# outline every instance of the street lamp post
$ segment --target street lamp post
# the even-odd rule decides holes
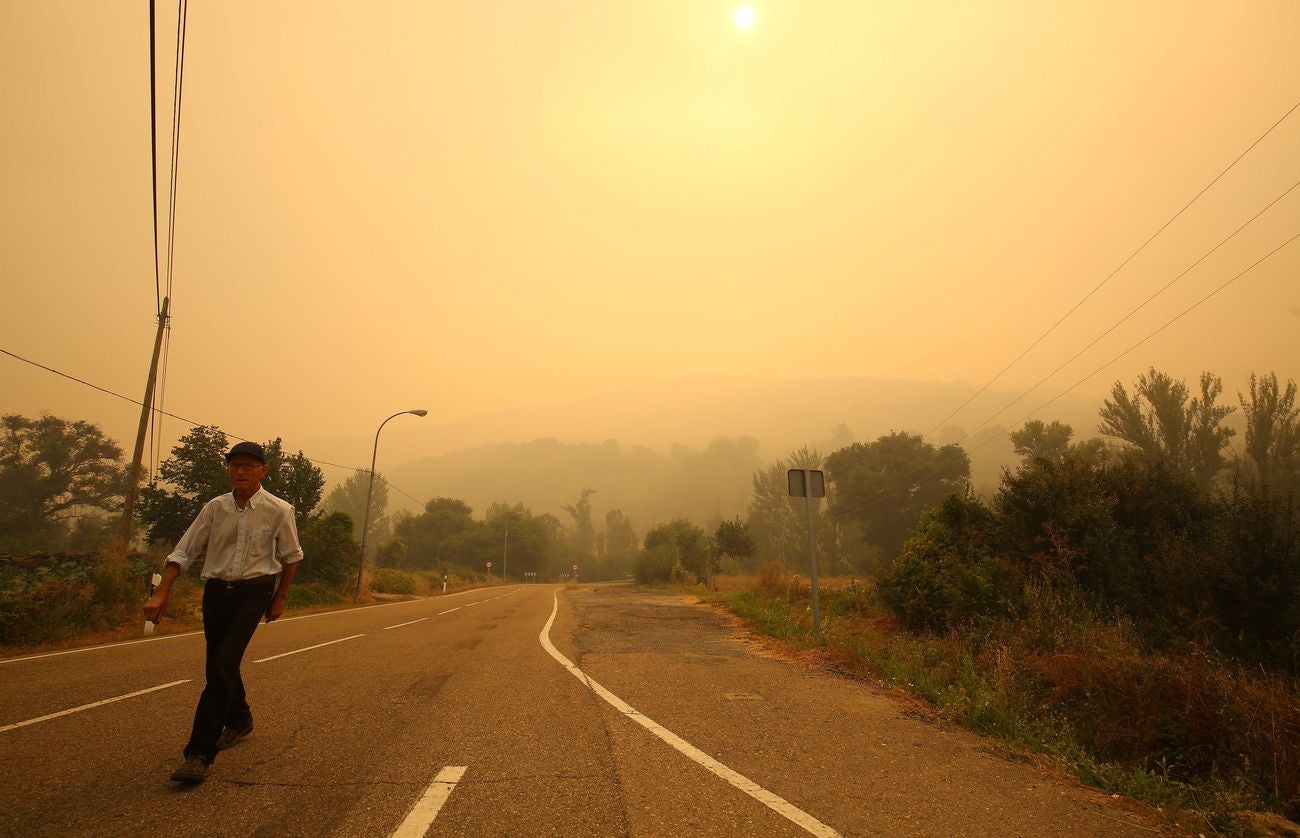
[[[357,583],[357,598],[361,597],[365,560],[365,552],[371,496],[372,495],[377,455],[377,447],[380,433],[385,424],[393,418],[407,413],[421,417],[427,416],[428,411],[424,409],[414,409],[399,412],[394,414],[383,421],[377,430],[372,455],[372,461],[363,518],[361,546]]]

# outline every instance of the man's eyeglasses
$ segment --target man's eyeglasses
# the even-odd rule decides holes
[[[251,471],[261,468],[263,464],[254,462],[252,463],[243,462],[239,463],[227,463],[226,466],[227,470],[232,472]]]

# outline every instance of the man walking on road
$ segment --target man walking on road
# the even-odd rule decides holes
[[[260,488],[268,471],[263,447],[253,442],[239,442],[226,454],[226,465],[233,492],[208,501],[167,559],[161,584],[143,607],[145,618],[156,623],[160,619],[176,578],[206,551],[202,574],[205,583],[202,602],[204,635],[206,642],[206,684],[196,708],[190,739],[184,749],[185,761],[169,776],[172,781],[189,784],[202,782],[218,751],[233,745],[253,731],[253,722],[240,672],[242,657],[260,619],[270,622],[283,614],[286,596],[302,556],[292,505]]]

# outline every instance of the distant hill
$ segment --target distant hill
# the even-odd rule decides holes
[[[894,429],[924,434],[973,394],[975,388],[959,383],[841,378],[777,381],[701,376],[670,380],[639,391],[603,395],[564,404],[489,414],[433,428],[406,427],[402,438],[384,436],[389,458],[408,457],[400,465],[383,469],[395,486],[420,499],[444,495],[465,500],[480,514],[494,501],[522,502],[531,509],[566,519],[561,506],[574,502],[583,488],[597,489],[592,499],[598,523],[606,510],[617,507],[630,514],[638,527],[679,514],[700,520],[739,514],[748,500],[751,473],[805,444],[828,453],[851,441],[870,441]],[[1014,459],[1010,444],[997,421],[964,443],[971,452],[976,489],[995,485],[999,468]],[[1019,395],[994,390],[980,395],[958,418],[927,439],[937,444],[951,442]],[[1065,397],[1041,417],[1070,422],[1080,437],[1094,436],[1099,400]],[[1009,424],[1052,396],[1036,394],[998,419]],[[413,503],[394,493],[394,508],[415,508]],[[416,446],[432,453],[412,457]]]

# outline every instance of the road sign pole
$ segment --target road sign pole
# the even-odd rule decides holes
[[[813,627],[815,639],[819,642],[822,640],[820,620],[819,581],[817,555],[814,528],[814,518],[812,508],[812,477],[811,470],[804,469],[805,500],[808,530],[810,561],[811,572],[810,576],[813,617]]]

